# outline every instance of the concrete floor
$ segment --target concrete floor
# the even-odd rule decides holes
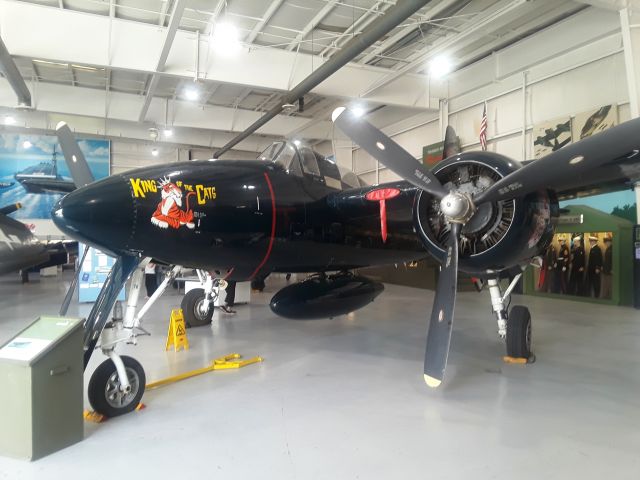
[[[640,315],[635,310],[564,301],[514,297],[514,304],[525,302],[532,310],[537,363],[523,367],[502,364],[503,346],[496,335],[488,294],[460,293],[446,379],[440,390],[428,390],[421,378],[427,314],[431,307],[433,292],[389,285],[376,302],[351,316],[330,320],[296,322],[275,317],[266,304],[282,282],[270,281],[264,294],[254,294],[251,306],[239,306],[236,317],[215,314],[213,325],[189,330],[189,352],[164,352],[164,341],[169,312],[181,299],[172,291],[148,314],[145,325],[154,335],[141,339],[140,345],[122,349],[142,362],[149,381],[204,365],[217,356],[233,352],[264,356],[266,362],[235,371],[215,372],[147,393],[143,399],[148,409],[98,425],[87,423],[85,441],[32,464],[0,457],[0,478],[20,479],[155,478],[302,479],[554,479],[640,479]],[[13,276],[0,277],[0,344],[41,313],[56,313],[69,280],[43,279],[22,287]],[[103,359],[95,354],[89,372]],[[79,313],[73,304],[69,314]]]

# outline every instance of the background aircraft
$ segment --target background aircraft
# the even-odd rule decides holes
[[[93,377],[89,387],[90,400],[105,396],[104,378],[119,378],[116,390],[120,407],[108,410],[111,415],[132,411],[142,395],[145,373],[137,361],[114,353],[113,329],[104,330],[117,294],[145,256],[170,264],[191,267],[241,281],[274,272],[320,272],[319,276],[277,292],[272,301],[272,310],[290,317],[310,307],[325,317],[349,312],[370,302],[382,288],[362,277],[354,278],[348,271],[358,267],[407,262],[432,255],[443,263],[430,320],[424,364],[425,383],[435,388],[443,379],[450,344],[458,270],[486,280],[501,337],[506,338],[508,354],[525,358],[531,354],[531,318],[525,306],[514,306],[508,312],[507,299],[526,265],[545,250],[553,235],[559,198],[598,193],[603,189],[622,189],[639,176],[640,120],[633,120],[568,146],[528,165],[488,151],[458,153],[429,170],[371,124],[340,108],[333,115],[334,122],[358,144],[405,180],[374,186],[362,186],[356,177],[307,147],[281,142],[274,144],[255,161],[195,161],[132,170],[94,183],[68,128],[60,125],[58,136],[78,189],[62,198],[52,213],[55,224],[70,236],[112,254],[118,259],[85,324],[85,365],[102,335],[101,348],[111,359],[99,367],[100,378]],[[504,292],[498,281],[504,276],[514,277]],[[207,294],[200,304],[208,305]],[[326,272],[340,272],[327,277]]]

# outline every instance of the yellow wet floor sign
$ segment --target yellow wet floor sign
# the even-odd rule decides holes
[[[186,333],[186,329],[182,309],[173,309],[171,314],[166,344],[166,350],[169,350],[172,345],[177,352],[181,347],[185,350],[189,350],[189,345]]]

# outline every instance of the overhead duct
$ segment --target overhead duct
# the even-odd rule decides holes
[[[31,94],[14,61],[1,38],[0,39],[0,71],[8,81],[18,98],[18,107],[26,108],[31,107]]]
[[[214,154],[214,158],[218,158],[233,147],[256,131],[272,119],[282,112],[282,105],[296,102],[301,97],[317,86],[397,26],[430,2],[430,0],[399,0],[396,5],[388,9],[385,14],[381,16],[373,22],[361,33],[355,36],[345,44],[343,48],[297,85],[284,96],[281,103],[270,110],[255,122],[225,145]]]

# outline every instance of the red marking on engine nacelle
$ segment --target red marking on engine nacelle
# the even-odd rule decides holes
[[[386,200],[392,199],[400,194],[400,190],[395,188],[383,188],[379,189],[373,190],[365,194],[365,198],[370,201],[378,201],[380,206],[381,236],[384,243],[387,239],[387,225],[386,204]]]

